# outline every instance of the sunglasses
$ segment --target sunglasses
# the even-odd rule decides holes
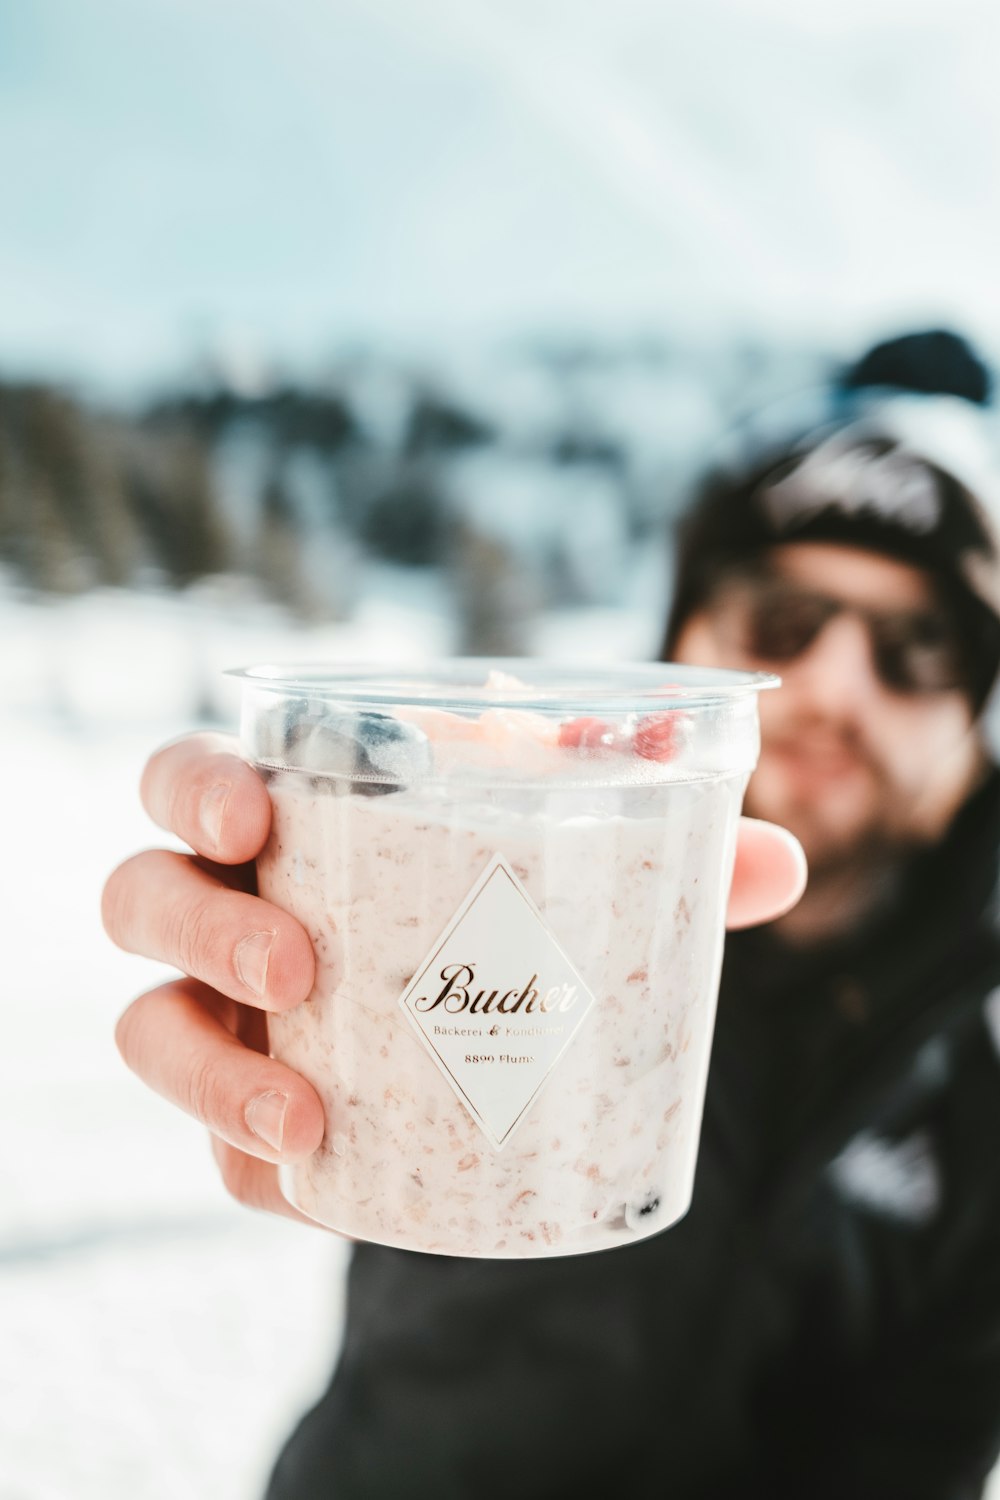
[[[933,694],[967,687],[968,667],[959,634],[948,614],[943,609],[885,610],[863,606],[771,577],[742,578],[721,587],[712,604],[718,629],[746,654],[768,664],[790,663],[808,650],[831,621],[842,614],[858,619],[865,627],[877,676],[885,688],[903,694]]]

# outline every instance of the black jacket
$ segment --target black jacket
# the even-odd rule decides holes
[[[267,1500],[497,1500],[597,1495],[702,1500],[973,1500],[1000,1449],[1000,942],[996,929],[1000,780],[996,775],[962,812],[946,843],[914,864],[896,912],[851,945],[797,957],[765,930],[731,937],[727,949],[693,1206],[681,1225],[633,1247],[588,1256],[522,1263],[456,1260],[359,1244],[352,1260],[345,1345],[330,1389],[290,1439],[272,1478]]]

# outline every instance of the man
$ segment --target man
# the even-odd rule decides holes
[[[979,1494],[1000,1439],[1000,1061],[1000,945],[993,926],[1000,826],[1000,783],[984,749],[978,718],[1000,661],[997,552],[991,527],[972,492],[882,424],[840,426],[746,475],[710,484],[686,524],[668,643],[683,660],[779,668],[786,687],[763,701],[763,751],[747,807],[794,830],[814,863],[806,897],[773,928],[735,934],[727,951],[694,1201],[687,1219],[664,1235],[606,1254],[528,1263],[460,1261],[362,1245],[353,1254],[345,1346],[332,1387],[289,1442],[272,1477],[270,1497],[663,1496],[966,1500]],[[111,877],[104,903],[109,930],[125,946],[176,962],[199,979],[161,988],[129,1009],[118,1032],[125,1057],[147,1080],[210,1124],[228,1185],[242,1200],[292,1213],[277,1192],[272,1162],[313,1149],[323,1128],[317,1100],[303,1081],[250,1047],[261,1046],[260,1007],[291,1004],[308,992],[312,958],[296,924],[249,893],[223,889],[221,868],[252,857],[267,830],[267,794],[245,767],[196,740],[167,748],[149,764],[143,794],[152,813],[218,863],[211,873],[175,855],[142,855]],[[733,889],[743,923],[786,907],[795,886],[794,857],[758,827]],[[253,1100],[279,1090],[289,1095],[281,1132],[254,1132]],[[249,930],[271,936],[270,948],[240,946]]]

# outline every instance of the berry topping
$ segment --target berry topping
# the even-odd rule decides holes
[[[387,715],[366,711],[356,713],[332,710],[325,705],[305,706],[290,724],[284,755],[289,765],[324,776],[332,776],[351,780],[351,790],[363,796],[384,795],[426,775],[431,770],[431,750],[427,737],[417,728]]]
[[[486,690],[493,694],[499,693],[530,694],[531,690],[530,686],[517,677],[495,669],[488,673],[485,685]]]
[[[563,722],[559,728],[558,742],[561,748],[609,748],[614,742],[614,727],[606,722],[593,717],[581,717]]]
[[[477,741],[483,738],[478,716],[474,718],[431,707],[408,705],[399,705],[395,711],[396,720],[412,723],[422,730],[433,741],[441,742],[462,741]]]
[[[642,717],[637,723],[633,739],[633,748],[636,754],[646,759],[665,762],[674,758],[680,747],[680,732],[683,715],[676,711]]]
[[[504,754],[505,759],[516,758],[520,753],[531,758],[540,747],[544,748],[555,743],[555,726],[544,715],[524,710],[492,708],[483,712],[479,721],[480,731],[485,742]]]

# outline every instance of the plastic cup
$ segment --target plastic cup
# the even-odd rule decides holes
[[[578,1253],[632,1243],[674,1224],[690,1204],[715,1008],[738,815],[759,747],[757,693],[777,678],[661,664],[599,667],[459,659],[399,673],[381,668],[264,666],[243,670],[243,752],[267,782],[273,805],[273,832],[257,863],[260,894],[297,917],[311,936],[317,959],[315,990],[296,1010],[268,1017],[271,1053],[310,1080],[324,1103],[327,1127],[321,1146],[306,1162],[281,1169],[282,1192],[305,1215],[357,1239],[448,1255],[517,1258]]]

